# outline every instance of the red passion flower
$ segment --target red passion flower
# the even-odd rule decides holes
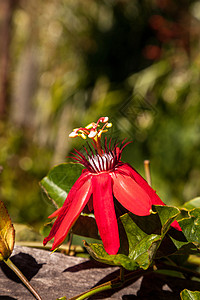
[[[92,144],[94,149],[89,146],[90,152],[85,148],[86,156],[76,150],[73,158],[79,163],[86,166],[81,175],[72,187],[62,207],[49,216],[49,218],[57,217],[49,234],[43,241],[44,245],[54,237],[54,242],[51,250],[56,249],[65,239],[71,228],[87,204],[87,206],[90,212],[94,212],[95,218],[104,247],[108,254],[114,255],[118,252],[120,245],[118,226],[114,201],[119,204],[127,210],[138,216],[143,216],[150,215],[152,205],[165,205],[143,177],[133,168],[127,163],[123,163],[121,160],[122,151],[128,143],[124,143],[111,145],[111,142],[107,143],[107,138],[105,140],[103,148],[101,144],[101,134],[113,125],[108,122],[108,117],[102,117],[96,123],[92,123],[84,128],[77,128],[68,136],[73,137],[80,136],[85,139],[87,136],[93,140]],[[175,229],[182,231],[176,220],[171,224]],[[103,127],[99,129],[100,123],[104,123]]]

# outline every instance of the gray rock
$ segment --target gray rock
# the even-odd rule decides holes
[[[53,253],[43,250],[25,247],[16,246],[11,257],[11,259],[27,278],[40,295],[43,300],[54,300],[65,295],[68,299],[81,293],[99,284],[115,278],[119,275],[119,268],[106,265],[90,260],[83,258],[67,256],[60,253]],[[131,282],[121,289],[106,291],[100,294],[90,297],[90,299],[121,299],[125,300],[134,299],[165,299],[169,300],[174,299],[180,299],[179,294],[182,289],[187,288],[194,290],[198,290],[199,283],[195,286],[194,282],[187,281],[182,279],[177,279],[155,274],[143,277]],[[32,300],[34,297],[9,268],[2,261],[0,264],[0,300],[4,299],[11,300]]]

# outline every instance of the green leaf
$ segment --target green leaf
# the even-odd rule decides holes
[[[190,242],[200,244],[200,208],[197,208],[190,210],[186,216],[184,209],[182,212],[181,210],[181,212],[183,216],[183,219],[180,220],[179,223],[186,238],[188,242]]]
[[[11,254],[13,250],[15,237],[15,231],[8,213],[2,201],[0,201],[0,260],[7,260]]]
[[[177,247],[178,251],[177,251],[173,254],[178,255],[185,255],[196,254],[200,254],[200,251],[197,246],[193,243],[188,243],[188,242],[184,244],[180,247]]]
[[[182,300],[199,300],[200,298],[200,292],[198,291],[192,291],[185,289],[181,292],[181,294],[180,295]]]
[[[58,207],[62,206],[66,198],[68,193],[75,182],[80,176],[82,172],[83,168],[82,165],[75,163],[65,163],[58,165],[53,168],[49,171],[48,175],[41,180],[40,184],[46,193],[48,197],[56,203]]]
[[[104,249],[103,245],[95,244],[85,244],[86,248],[92,257],[95,259],[105,263],[110,264],[120,265],[129,270],[135,270],[136,268],[140,268],[147,269],[153,262],[155,256],[160,245],[162,241],[169,229],[171,224],[174,220],[180,213],[179,209],[174,207],[164,206],[155,206],[156,214],[155,213],[148,216],[141,217],[130,213],[124,214],[120,219],[126,234],[128,242],[128,252],[127,254],[126,243],[122,242],[122,238],[120,235],[120,242],[121,246],[118,255],[108,255]]]
[[[126,232],[129,244],[129,257],[133,259],[138,263],[141,268],[146,269],[150,266],[163,239],[170,228],[170,225],[179,214],[180,212],[178,208],[167,206],[153,206],[157,214],[151,214],[150,216],[140,217],[130,214],[122,216],[121,219]]]
[[[169,229],[171,224],[177,217],[180,213],[180,210],[178,208],[171,206],[165,206],[155,205],[154,208],[157,213],[158,213],[162,226],[162,234],[166,234],[166,233]]]
[[[176,230],[172,228],[169,232],[168,237],[168,239],[167,244],[165,241],[165,245],[161,245],[160,249],[162,253],[159,253],[159,255],[163,254],[163,256],[167,256],[167,250],[170,251],[168,255],[173,254],[178,255],[182,255],[199,254],[200,252],[200,209],[198,208],[190,210],[188,210],[184,208],[180,210],[180,215],[178,216],[179,220],[179,223],[182,229],[182,232]]]
[[[129,247],[129,253],[128,258],[138,263],[138,265],[144,269],[147,269],[152,262],[154,256],[157,249],[160,244],[161,240],[161,235],[153,233],[154,229],[154,224],[151,228],[151,220],[157,218],[157,216],[153,215],[146,217],[138,217],[131,214],[125,214],[120,218],[124,227],[128,239]],[[149,227],[147,232],[146,228],[148,223]],[[143,221],[143,223],[140,222]]]
[[[200,209],[193,209],[190,211],[184,208],[185,209],[180,209],[180,214],[178,215],[179,223],[183,231],[176,231],[173,227],[168,231],[161,244],[156,255],[156,258],[160,258],[165,256],[173,255],[173,259],[180,260],[180,255],[186,257],[191,254],[196,254],[196,255],[200,253],[200,227],[199,223]]]
[[[200,197],[197,197],[185,203],[183,207],[189,210],[195,208],[200,208]]]
[[[183,224],[183,222],[179,221],[180,224],[182,224],[182,232],[176,230],[172,228],[173,229],[169,232],[169,236],[174,245],[178,251],[176,254],[184,254],[181,252],[185,251],[184,255],[185,254],[194,254],[194,252],[199,252],[198,245],[198,243],[193,243],[191,238],[187,239],[186,236],[188,237],[187,233],[187,231],[191,229],[187,228],[185,228]],[[194,237],[193,241],[197,240]],[[189,235],[191,235],[191,232],[189,232]],[[185,233],[186,231],[186,234],[183,233]]]
[[[111,265],[123,266],[125,269],[130,270],[135,270],[139,268],[138,264],[136,262],[125,255],[124,254],[110,255],[106,252],[102,244],[95,244],[97,243],[89,244],[84,241],[84,245],[86,248],[88,252],[95,260]]]

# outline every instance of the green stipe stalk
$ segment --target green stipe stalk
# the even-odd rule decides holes
[[[150,161],[149,160],[145,160],[144,162],[145,176],[147,182],[151,187],[151,181],[150,166]]]
[[[7,264],[7,265],[20,279],[23,283],[34,296],[37,300],[42,300],[42,299],[35,289],[34,289],[30,283],[27,279],[22,273],[9,258],[6,260],[3,261]]]

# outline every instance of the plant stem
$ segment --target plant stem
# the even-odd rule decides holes
[[[9,258],[6,260],[3,261],[8,265],[8,266],[20,279],[23,283],[29,290],[34,296],[36,299],[41,300],[42,300],[42,299],[35,289],[34,289],[30,283],[22,273]]]
[[[156,265],[157,269],[160,270],[171,270],[179,272],[183,274],[187,274],[193,277],[200,278],[200,273],[197,272],[184,267],[173,265],[168,265],[163,263],[161,264]]]
[[[151,181],[150,166],[150,161],[149,160],[145,160],[144,163],[145,175],[147,183],[151,186]]]
[[[112,288],[111,281],[110,281],[98,286],[87,291],[76,296],[69,299],[70,300],[81,300],[86,298],[99,292],[101,292]]]
[[[124,282],[124,269],[121,265],[120,270],[120,278],[121,282]]]
[[[104,292],[103,291],[115,288],[119,288],[119,287],[123,286],[124,283],[120,282],[118,279],[114,279],[116,280],[109,281],[103,284],[91,289],[90,290],[83,293],[74,297],[69,299],[70,300],[82,300],[87,298],[88,297],[100,292]],[[113,282],[117,281],[116,282],[116,283]]]
[[[73,236],[73,233],[70,232],[69,237],[69,241],[67,242],[67,246],[66,255],[70,255],[69,254],[71,248]]]
[[[84,294],[76,298],[77,300],[81,300],[86,299],[86,298],[91,296],[99,292],[104,292],[102,291],[108,290],[114,288],[112,284],[107,284],[107,285],[95,288],[96,289],[92,289]],[[123,284],[119,283],[117,287],[119,287]]]

